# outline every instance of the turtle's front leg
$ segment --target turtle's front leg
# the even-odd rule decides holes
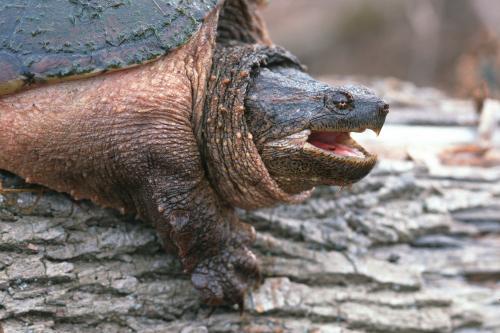
[[[231,304],[238,304],[240,309],[243,310],[244,293],[250,288],[258,286],[260,282],[260,268],[256,256],[249,248],[250,243],[243,243],[237,235],[240,231],[235,232],[226,241],[217,254],[203,259],[197,264],[191,274],[191,280],[195,288],[200,292],[204,302],[210,305]]]
[[[222,204],[208,183],[204,178],[197,181],[183,181],[170,179],[163,186],[158,181],[159,177],[152,177],[156,179],[155,186],[145,198],[148,219],[153,222],[167,250],[178,254],[186,272],[191,274],[191,280],[195,288],[199,291],[204,302],[210,305],[237,304],[242,308],[245,291],[258,284],[260,277],[259,265],[256,257],[249,248],[255,240],[255,231],[253,227],[240,221],[232,208]]]

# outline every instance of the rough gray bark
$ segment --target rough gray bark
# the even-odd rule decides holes
[[[86,202],[74,202],[65,195],[52,192],[22,192],[0,194],[0,320],[5,332],[345,332],[500,332],[500,171],[492,168],[485,179],[479,171],[459,174],[452,168],[438,174],[416,162],[382,160],[371,175],[350,189],[320,188],[311,199],[301,205],[280,207],[252,212],[241,212],[242,217],[257,226],[258,238],[255,248],[262,262],[265,280],[260,290],[249,293],[244,316],[230,308],[219,308],[208,320],[209,307],[202,306],[176,259],[164,253],[152,228],[114,211],[100,208]],[[14,187],[16,178],[2,174],[4,187]]]

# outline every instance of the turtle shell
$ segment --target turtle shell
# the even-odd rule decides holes
[[[79,78],[111,70],[130,67],[153,60],[184,44],[200,27],[207,14],[212,11],[219,1],[214,0],[21,0],[0,1],[0,95],[11,93],[33,83]]]

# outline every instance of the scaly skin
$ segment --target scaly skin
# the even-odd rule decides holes
[[[282,49],[270,46],[262,23],[242,0],[232,0],[226,4],[226,10],[246,18],[248,26],[244,27],[226,17],[217,25],[219,8],[209,15],[200,31],[185,45],[157,61],[127,70],[75,81],[52,84],[0,98],[0,168],[16,173],[30,182],[71,194],[75,199],[90,199],[98,204],[136,213],[155,227],[167,250],[177,254],[204,302],[211,305],[242,304],[245,291],[259,283],[260,275],[258,261],[249,248],[256,238],[254,228],[238,220],[233,207],[249,209],[274,205],[281,202],[293,203],[305,199],[316,183],[356,181],[372,168],[376,158],[358,159],[333,157],[315,149],[311,152],[297,146],[290,136],[303,130],[322,128],[348,130],[345,123],[380,129],[388,110],[381,101],[353,89],[351,112],[337,112],[338,99],[348,93],[317,84],[322,89],[299,89],[313,79],[300,73],[301,67],[295,57]],[[281,102],[299,95],[305,106],[315,105],[321,117],[301,116],[306,122],[298,122],[284,112],[284,118],[277,121]],[[283,68],[281,81],[297,80],[296,87],[272,85],[273,77],[266,74],[276,68]],[[295,169],[297,163],[287,163],[287,154],[311,167]],[[293,186],[294,171],[304,186]],[[343,173],[327,173],[332,168],[340,168]],[[349,174],[353,176],[348,179],[330,179]],[[268,125],[277,130],[261,132]],[[320,127],[315,119],[322,119]]]

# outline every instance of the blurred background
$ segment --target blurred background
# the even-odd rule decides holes
[[[270,0],[264,14],[273,42],[287,48],[299,57],[314,77],[331,84],[361,83],[372,88],[392,106],[381,137],[353,136],[384,157],[419,160],[439,157],[439,161],[448,165],[491,167],[500,165],[500,43],[500,1],[479,0]]]
[[[480,80],[488,80],[489,89],[498,93],[500,83],[492,72],[500,66],[498,39],[500,32],[500,1],[480,0],[319,0],[271,0],[264,14],[274,42],[284,46],[297,55],[314,75],[356,75],[385,77],[389,76],[412,82],[420,86],[433,86],[462,97],[481,92],[473,91],[481,88]]]

